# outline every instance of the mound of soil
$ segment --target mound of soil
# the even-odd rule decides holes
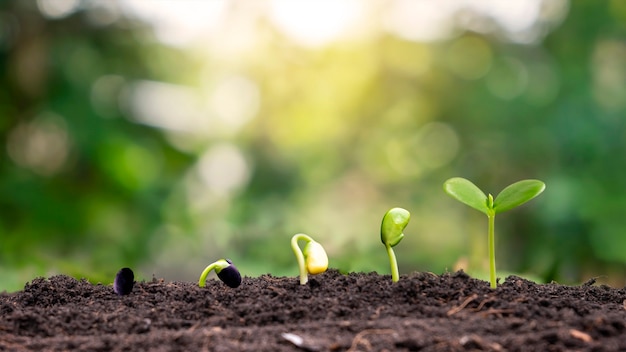
[[[353,351],[626,351],[626,290],[594,285],[590,282],[574,287],[555,284],[537,284],[511,275],[495,290],[490,289],[487,282],[471,278],[463,272],[440,275],[417,273],[401,277],[400,282],[392,283],[390,277],[371,273],[355,273],[344,275],[332,270],[310,279],[308,285],[300,286],[297,278],[265,276],[244,279],[240,288],[232,289],[217,280],[208,280],[206,288],[199,288],[195,283],[162,281],[138,282],[129,296],[117,296],[110,285],[95,285],[65,276],[34,279],[20,292],[0,295],[0,351]]]

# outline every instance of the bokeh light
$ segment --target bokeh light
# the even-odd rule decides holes
[[[0,290],[17,290],[35,276],[62,273],[107,283],[121,267],[132,266],[139,279],[196,280],[201,268],[223,256],[234,260],[244,275],[298,275],[288,241],[295,232],[309,233],[325,245],[332,266],[344,271],[388,271],[378,231],[383,214],[393,206],[408,208],[412,214],[406,237],[396,250],[402,272],[463,270],[484,278],[486,245],[484,216],[456,204],[441,191],[442,182],[453,176],[465,176],[492,194],[520,178],[539,178],[547,183],[546,193],[532,203],[500,218],[497,230],[498,262],[503,272],[575,284],[594,276],[611,285],[625,285],[626,245],[623,240],[626,171],[626,52],[623,36],[626,7],[618,0],[601,3],[560,0],[501,0],[263,1],[11,0],[0,3],[0,137],[3,146],[0,166]]]

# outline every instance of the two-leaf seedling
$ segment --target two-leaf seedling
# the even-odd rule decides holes
[[[300,284],[305,285],[308,281],[308,274],[313,274],[311,275],[322,273],[326,271],[328,267],[328,258],[326,253],[321,244],[313,240],[310,236],[303,234],[295,234],[291,240],[291,246],[298,262],[300,277]],[[304,240],[306,243],[303,250],[301,251],[298,245],[298,240]]]
[[[488,219],[488,243],[490,275],[490,284],[491,288],[496,288],[495,249],[495,237],[494,233],[495,221],[495,215],[514,208],[523,204],[541,194],[545,188],[545,184],[541,181],[537,180],[523,180],[512,184],[503,189],[495,198],[490,194],[487,195],[469,180],[460,177],[456,177],[445,181],[444,186],[445,192],[459,201],[487,215]]]
[[[395,282],[399,281],[399,275],[398,266],[395,254],[392,248],[400,242],[404,236],[403,231],[406,227],[410,219],[410,213],[406,210],[402,208],[391,208],[384,216],[381,225],[381,242],[385,245],[389,258],[391,269],[392,281]]]
[[[205,268],[200,277],[198,283],[199,287],[204,287],[206,283],[206,279],[211,270],[215,270],[218,278],[228,286],[232,288],[236,288],[240,285],[242,280],[240,273],[237,268],[233,265],[232,261],[228,259],[220,259],[213,263],[212,263]]]

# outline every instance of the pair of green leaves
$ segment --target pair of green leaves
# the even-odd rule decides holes
[[[501,191],[494,199],[490,193],[488,196],[474,184],[468,180],[460,177],[456,177],[448,180],[444,183],[444,191],[454,198],[463,203],[490,216],[507,211],[525,203],[542,193],[545,188],[545,184],[541,181],[532,179],[519,181],[508,186]]]

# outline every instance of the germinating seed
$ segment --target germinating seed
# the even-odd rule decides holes
[[[115,293],[119,295],[127,295],[131,293],[134,283],[134,275],[133,271],[129,268],[122,268],[116,275],[113,287]]]
[[[240,285],[242,280],[240,273],[236,267],[232,263],[231,259],[225,259],[230,265],[220,270],[217,274],[218,278],[228,286],[232,288],[236,288]]]

